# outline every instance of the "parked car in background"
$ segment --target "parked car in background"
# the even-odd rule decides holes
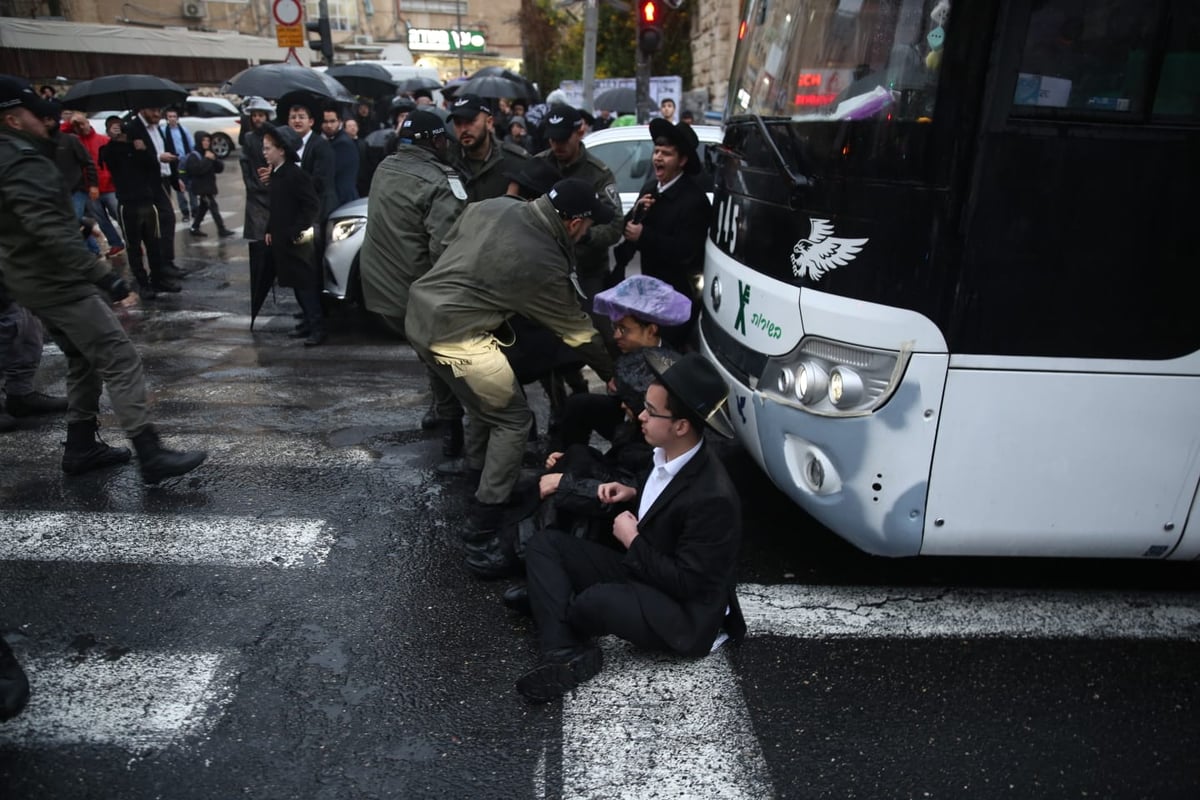
[[[361,198],[335,210],[328,221],[327,242],[324,258],[325,277],[324,288],[327,299],[361,301],[361,287],[358,273],[359,253],[363,240],[368,211],[367,198]],[[583,141],[589,152],[604,161],[614,173],[624,211],[631,208],[641,187],[653,174],[651,163],[653,144],[650,139],[648,126],[625,126],[587,134]],[[722,141],[723,131],[719,126],[702,125],[694,127],[700,142],[699,158],[705,170],[693,179],[703,183],[711,201],[713,178],[707,167],[706,148]]]
[[[239,111],[230,101],[220,97],[190,96],[185,103],[181,111],[180,122],[191,134],[197,131],[206,131],[212,136],[212,149],[218,157],[224,159],[236,150],[240,130]],[[89,117],[93,127],[102,133],[105,129],[104,120],[110,116],[126,117],[132,114],[132,110],[114,110],[95,113]]]

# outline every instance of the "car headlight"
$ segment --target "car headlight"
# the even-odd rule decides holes
[[[816,337],[805,337],[791,354],[769,358],[758,383],[763,394],[778,402],[823,416],[856,416],[872,413],[888,401],[902,378],[911,353],[912,343],[908,342],[895,351],[860,347]]]
[[[329,238],[331,242],[340,242],[353,236],[365,227],[367,220],[365,217],[354,217],[340,220],[332,224]]]

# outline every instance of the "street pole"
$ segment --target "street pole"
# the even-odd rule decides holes
[[[638,47],[636,66],[636,84],[637,120],[639,124],[648,124],[653,105],[650,98],[649,90],[652,65],[652,57],[646,54]]]
[[[463,0],[455,0],[456,18],[456,37],[461,34],[462,28],[462,22],[461,9]],[[459,76],[464,76],[464,68],[463,53],[460,41],[456,46],[458,56]]]
[[[591,112],[595,112],[594,103],[594,94],[596,51],[598,24],[598,0],[585,0],[585,32],[583,59],[583,107]]]

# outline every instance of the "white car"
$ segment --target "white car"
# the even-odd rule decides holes
[[[197,131],[205,131],[212,136],[212,149],[217,156],[224,159],[236,150],[240,129],[240,117],[238,109],[228,100],[218,97],[190,96],[187,100],[180,118],[181,123],[192,135]],[[133,112],[127,110],[102,111],[88,117],[94,129],[100,132],[105,132],[105,119],[110,116],[125,116]]]
[[[367,216],[367,198],[360,198],[333,211],[327,226],[327,244],[324,257],[325,275],[325,294],[338,300],[361,300],[361,290],[358,272],[358,255],[362,244]],[[653,148],[647,125],[612,128],[587,134],[583,140],[588,152],[601,159],[614,173],[623,208],[627,212],[632,206],[640,189],[653,175],[651,160]],[[694,125],[700,144],[699,158],[702,165],[706,165],[705,151],[708,146],[721,143],[724,130],[719,126]],[[704,183],[711,201],[712,176],[705,170],[704,174],[696,178]]]

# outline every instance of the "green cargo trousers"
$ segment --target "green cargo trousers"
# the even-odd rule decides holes
[[[111,403],[120,425],[129,437],[135,436],[149,425],[144,376],[140,357],[104,296],[94,295],[74,302],[31,309],[44,323],[48,333],[67,357],[68,423],[94,420],[98,416],[101,391],[107,385]]]

